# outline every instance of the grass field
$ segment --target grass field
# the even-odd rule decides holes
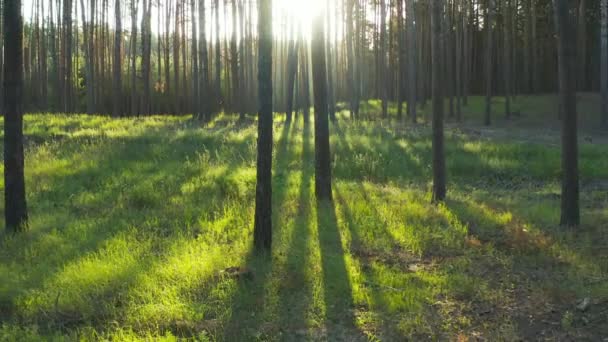
[[[298,120],[288,127],[279,115],[275,124],[275,156],[273,180],[274,242],[272,257],[258,257],[251,253],[255,186],[256,122],[242,122],[231,116],[221,116],[207,127],[186,117],[159,117],[115,120],[98,116],[33,115],[26,116],[26,179],[31,221],[28,233],[0,237],[0,340],[138,340],[187,338],[229,341],[268,340],[395,341],[408,340],[582,340],[597,341],[608,336],[608,146],[606,137],[593,129],[592,100],[582,99],[581,170],[582,226],[575,231],[559,227],[560,162],[559,139],[551,96],[519,99],[515,106],[521,115],[508,123],[501,119],[491,128],[480,127],[482,98],[471,98],[466,124],[449,123],[446,134],[449,201],[439,206],[430,205],[431,155],[430,129],[423,123],[415,126],[379,121],[352,122],[343,115],[331,128],[335,204],[317,206],[314,197],[313,127]],[[371,101],[365,109],[372,114],[377,104]]]

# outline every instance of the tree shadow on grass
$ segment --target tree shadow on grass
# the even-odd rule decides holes
[[[595,340],[607,332],[605,325],[599,324],[598,318],[603,315],[598,305],[584,312],[575,309],[577,300],[594,292],[593,281],[605,271],[606,266],[597,263],[587,255],[581,255],[579,250],[569,245],[573,237],[567,238],[540,228],[531,219],[512,214],[509,210],[496,209],[495,204],[462,199],[451,199],[446,203],[460,221],[469,227],[468,248],[480,251],[482,256],[489,251],[495,251],[488,257],[474,259],[474,267],[463,272],[463,276],[471,279],[475,282],[484,282],[507,297],[501,302],[488,304],[492,307],[491,315],[506,317],[514,327],[518,337],[527,340],[542,336],[558,340]],[[563,324],[563,317],[569,313],[570,317],[568,326]],[[505,288],[505,284],[517,284],[514,289]],[[608,298],[594,298],[605,302]],[[477,312],[473,306],[473,313]]]
[[[253,276],[249,279],[237,279],[232,292],[230,315],[224,325],[221,338],[225,340],[252,340],[269,338],[280,335],[281,331],[274,321],[276,306],[282,303],[276,303],[277,293],[273,293],[278,285],[271,280],[272,275],[281,272],[280,257],[283,252],[281,242],[291,234],[293,240],[302,237],[296,235],[295,229],[291,232],[287,230],[286,218],[282,214],[282,210],[289,187],[289,166],[293,159],[293,149],[290,133],[297,127],[297,123],[290,123],[283,126],[276,150],[273,183],[273,251],[268,254],[257,254],[253,249],[246,255],[242,268]]]
[[[95,284],[90,289],[84,285],[76,295],[103,303],[96,312],[78,312],[78,306],[66,299],[68,295],[50,293],[46,287],[52,290],[61,273],[78,265],[97,260],[88,258],[108,248],[110,243],[121,234],[134,239],[147,239],[156,234],[168,243],[177,235],[191,233],[185,229],[191,222],[182,222],[188,218],[175,219],[169,212],[173,206],[163,200],[169,200],[173,197],[188,197],[180,193],[180,184],[202,171],[197,169],[184,167],[185,161],[195,159],[199,148],[216,142],[212,137],[193,139],[187,136],[162,142],[167,136],[153,134],[149,136],[126,138],[105,138],[96,145],[87,145],[84,149],[72,148],[73,152],[80,155],[88,163],[74,171],[69,169],[56,174],[38,174],[34,177],[45,177],[50,186],[49,190],[37,191],[30,199],[35,227],[28,233],[5,242],[9,248],[2,251],[8,261],[32,264],[27,272],[20,274],[14,285],[19,293],[27,295],[37,291],[36,300],[46,301],[43,296],[57,296],[50,312],[45,305],[38,307],[47,311],[36,312],[38,303],[27,314],[15,311],[3,320],[15,320],[22,316],[30,322],[45,321],[56,327],[71,325],[75,327],[89,324],[100,325],[109,320],[120,319],[120,309],[110,312],[114,302],[121,306],[122,300],[118,298],[147,267],[143,264],[154,261],[155,257],[136,258],[135,264],[121,266],[101,283]],[[158,241],[141,253],[157,256],[165,254],[166,243]],[[242,149],[242,142],[234,143],[225,141],[224,145],[231,149]],[[12,301],[17,300],[17,293],[5,293],[6,300]],[[244,161],[235,159],[229,162],[235,165]],[[33,263],[29,261],[41,257],[45,259]],[[24,243],[28,248],[19,250]]]
[[[345,259],[346,253],[337,219],[336,210],[333,202],[319,201],[317,205],[317,222],[322,269],[323,292],[325,303],[325,321],[327,332],[327,339],[334,341],[350,341],[363,340],[364,336],[357,326],[355,314],[355,306],[353,298],[353,290],[350,276]]]
[[[309,247],[312,210],[311,204],[313,200],[311,190],[312,179],[314,171],[314,165],[312,161],[310,124],[304,123],[302,134],[302,144],[301,173],[299,183],[299,195],[294,220],[289,219],[293,227],[289,233],[289,239],[287,243],[285,253],[287,254],[283,271],[284,277],[278,289],[278,302],[279,306],[277,309],[278,319],[283,339],[296,340],[304,338],[308,332],[307,316],[310,306],[312,291],[311,277],[314,267],[310,264]],[[282,211],[281,215],[285,221],[287,213]],[[282,225],[283,230],[288,225]]]

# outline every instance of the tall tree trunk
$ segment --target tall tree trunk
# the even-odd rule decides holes
[[[403,24],[404,20],[403,15],[404,11],[403,4],[404,0],[397,0],[397,32],[398,60],[397,89],[397,119],[401,122],[403,118],[403,94],[405,86],[404,78],[405,74],[405,43],[406,45],[405,34]]]
[[[445,163],[444,140],[444,99],[442,89],[442,58],[441,54],[442,46],[442,30],[441,26],[442,18],[441,14],[443,6],[443,0],[432,0],[431,5],[432,45],[432,87],[433,109],[432,129],[433,133],[433,144],[432,148],[433,152],[433,202],[440,202],[445,200],[446,194],[446,178]]]
[[[578,160],[577,117],[577,108],[573,67],[576,60],[576,44],[575,27],[573,23],[573,11],[572,0],[553,0],[555,9],[555,21],[557,29],[558,44],[559,78],[560,94],[562,98],[560,102],[563,107],[562,128],[562,185],[561,208],[561,224],[567,226],[577,226],[580,222],[579,195]]]
[[[381,16],[380,21],[381,28],[380,29],[380,58],[379,79],[380,83],[379,86],[380,94],[382,102],[382,118],[388,118],[388,93],[387,70],[386,70],[388,62],[387,59],[387,48],[388,44],[386,24],[386,0],[381,0],[380,3],[381,8],[380,13]]]
[[[72,96],[73,92],[72,77],[72,0],[63,0],[63,23],[64,32],[62,44],[63,48],[62,50],[63,58],[62,63],[63,67],[60,76],[62,79],[63,101],[63,108],[64,112],[68,113],[72,111],[72,103],[73,101]]]
[[[175,25],[173,43],[173,57],[174,77],[175,81],[174,86],[174,108],[175,114],[181,114],[181,103],[180,80],[180,21],[184,18],[180,18],[181,12],[181,0],[175,0]]]
[[[142,113],[145,115],[150,115],[152,107],[151,104],[151,41],[152,37],[151,28],[151,9],[152,5],[151,0],[143,0],[142,29],[142,76],[143,82]]]
[[[327,0],[326,3],[326,52],[326,62],[327,68],[330,72],[327,72],[327,84],[328,92],[327,90],[328,100],[328,114],[331,120],[335,121],[336,117],[335,112],[335,93],[334,89],[333,66],[332,67],[333,58],[332,56],[334,52],[332,52],[331,35],[330,29],[331,17],[330,9],[331,1]]]
[[[327,74],[326,64],[325,45],[324,41],[325,37],[323,17],[320,13],[314,20],[312,39],[312,68],[313,74],[315,129],[315,187],[317,200],[332,201],[331,167],[327,99]]]
[[[293,107],[294,99],[294,92],[296,80],[297,71],[298,67],[298,53],[299,45],[297,39],[293,39],[290,43],[289,48],[288,58],[287,83],[287,96],[286,101],[287,105],[286,112],[286,121],[291,123],[294,106]]]
[[[258,33],[259,41],[258,64],[259,100],[260,107],[258,125],[258,146],[257,169],[256,200],[254,227],[254,245],[257,251],[270,251],[272,242],[272,160],[273,138],[273,116],[272,63],[273,32],[272,27],[272,0],[260,0],[258,6]]]
[[[577,49],[578,53],[577,71],[578,77],[577,81],[578,85],[577,89],[580,91],[585,91],[587,88],[587,16],[586,18],[587,10],[587,0],[579,0],[578,19],[578,36],[577,41],[578,45]]]
[[[26,199],[24,169],[23,112],[23,90],[24,86],[23,73],[23,19],[21,13],[21,0],[9,0],[4,2],[3,14],[4,20],[4,80],[3,92],[4,104],[3,110],[4,116],[4,171],[5,205],[5,224],[8,232],[18,232],[27,229],[28,217]]]
[[[503,68],[505,95],[504,93],[505,101],[505,116],[508,120],[511,116],[511,79],[512,67],[511,65],[512,61],[510,57],[511,53],[511,29],[510,24],[511,22],[510,17],[512,14],[511,4],[511,0],[504,0],[503,16],[504,18],[504,52]]]
[[[217,109],[220,109],[223,102],[221,72],[222,68],[221,57],[221,43],[219,34],[220,30],[220,21],[219,0],[215,0],[215,90],[216,94],[215,95],[218,101],[217,104]]]
[[[356,86],[355,82],[356,62],[354,56],[353,40],[355,39],[353,25],[354,20],[353,16],[354,8],[354,0],[346,0],[346,40],[347,60],[348,66],[347,77],[347,81],[349,89],[349,93],[351,117],[355,120],[358,116],[357,105]]]
[[[138,28],[137,24],[138,12],[139,0],[131,0],[131,45],[130,49],[131,59],[131,82],[130,86],[131,90],[131,115],[139,115],[138,101],[137,94],[137,44]]]
[[[206,0],[199,0],[199,46],[200,44],[199,53],[199,61],[201,66],[200,71],[201,72],[199,82],[199,91],[198,95],[199,99],[200,112],[203,120],[207,121],[209,113],[208,114],[209,106],[208,104],[209,100],[209,65],[206,30]]]
[[[415,19],[414,0],[406,0],[407,10],[406,8],[407,31],[407,37],[408,65],[407,69],[408,77],[408,90],[407,109],[409,118],[415,123],[417,122],[417,113],[416,109],[417,99],[417,80],[416,71],[417,73],[416,52],[417,47],[416,40],[417,35],[416,32],[416,27],[414,24]]]
[[[608,129],[608,0],[601,0],[601,38],[600,47],[601,51],[600,66],[601,98],[601,123],[603,128]]]
[[[80,0],[81,13],[83,25],[83,34],[85,50],[85,58],[86,62],[85,66],[86,80],[86,92],[87,114],[94,114],[95,110],[94,93],[94,74],[93,67],[94,63],[93,48],[93,39],[94,25],[93,21],[94,9],[95,0],[89,1],[90,11],[90,16],[87,23],[85,6],[83,0]]]
[[[121,55],[122,43],[122,31],[121,2],[120,0],[115,0],[115,32],[114,49],[113,72],[113,116],[118,117],[122,115],[122,70],[121,65],[122,59]]]
[[[492,100],[493,84],[493,56],[492,52],[493,48],[493,40],[492,27],[494,20],[494,0],[489,0],[487,1],[485,28],[487,37],[486,38],[485,72],[486,82],[486,98],[485,115],[484,124],[487,126],[491,125]]]
[[[239,78],[240,74],[239,70],[239,66],[238,43],[237,38],[238,34],[237,29],[237,11],[236,0],[231,0],[232,18],[232,34],[230,42],[230,54],[232,89],[231,105],[233,111],[239,113],[241,119],[244,119],[244,112],[240,110],[239,111],[241,98],[240,93],[240,82]]]
[[[193,115],[195,118],[199,118],[201,114],[200,107],[200,81],[199,66],[200,68],[198,57],[199,57],[198,50],[198,36],[196,16],[196,0],[191,0],[191,6],[192,44],[191,48],[192,62],[191,69],[192,67],[192,80],[193,94],[192,99]]]

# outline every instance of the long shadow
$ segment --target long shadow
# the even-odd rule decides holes
[[[359,226],[352,211],[346,202],[340,190],[337,187],[334,191],[335,197],[340,207],[340,212],[344,215],[345,225],[350,233],[351,241],[351,255],[359,262],[364,280],[363,286],[371,293],[373,303],[379,307],[365,307],[360,309],[365,310],[382,310],[379,322],[381,330],[382,337],[398,338],[399,334],[394,324],[390,324],[390,320],[385,311],[390,305],[386,297],[386,291],[396,291],[389,287],[383,288],[380,279],[376,279],[375,273],[372,266],[376,262],[383,262],[381,255],[391,255],[365,248],[366,243],[360,234],[363,228]],[[382,233],[389,242],[391,240],[390,233],[383,229]],[[417,285],[421,287],[426,285],[416,277]],[[401,265],[401,267],[407,267],[407,265]],[[375,217],[379,219],[380,215]],[[372,206],[371,202],[367,202]]]
[[[317,222],[322,269],[324,297],[325,301],[325,316],[328,340],[342,340],[349,341],[361,339],[362,334],[357,327],[354,313],[355,307],[352,292],[352,286],[345,259],[345,251],[343,247],[342,237],[339,229],[335,207],[333,202],[319,201],[317,205]]]
[[[284,125],[278,142],[274,169],[273,186],[273,251],[269,254],[257,254],[253,249],[245,256],[242,268],[248,273],[252,273],[250,278],[239,279],[233,291],[230,315],[221,333],[221,338],[228,341],[250,340],[260,338],[269,338],[278,334],[277,328],[273,325],[263,325],[272,319],[274,307],[273,294],[269,293],[272,287],[268,280],[271,275],[280,272],[275,264],[277,259],[276,254],[281,252],[279,243],[287,233],[285,219],[280,213],[289,188],[289,168],[290,162],[293,158],[293,147],[290,140],[292,130],[297,127],[297,123],[290,123]]]
[[[314,166],[311,148],[311,139],[310,124],[305,123],[303,129],[301,169],[298,204],[297,212],[292,224],[290,241],[286,250],[287,256],[284,272],[285,277],[279,289],[279,305],[278,312],[280,325],[284,331],[283,340],[300,340],[304,336],[298,336],[297,332],[306,331],[310,328],[306,324],[308,312],[312,295],[312,291],[309,272],[312,272],[312,267],[309,263],[309,252],[308,246],[310,239],[310,234],[312,210],[311,204],[313,200],[311,189]]]

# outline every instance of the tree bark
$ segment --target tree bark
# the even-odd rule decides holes
[[[118,117],[122,115],[122,70],[121,66],[122,34],[121,0],[115,0],[115,34],[114,49],[113,72],[113,116]]]
[[[152,38],[151,25],[151,9],[152,5],[151,0],[143,0],[142,29],[142,71],[143,87],[142,108],[141,108],[143,115],[150,115],[152,111],[151,100],[151,42]]]
[[[432,126],[433,136],[432,148],[433,156],[433,190],[432,199],[435,203],[444,201],[446,196],[446,180],[444,144],[444,100],[442,88],[442,58],[441,54],[442,46],[442,31],[441,27],[442,17],[443,0],[432,0],[431,5],[432,46],[432,88],[433,110]]]
[[[486,11],[486,20],[484,24],[486,32],[486,52],[485,59],[486,93],[485,116],[484,123],[487,127],[491,125],[492,104],[493,82],[493,40],[492,27],[494,20],[494,0],[488,0]]]
[[[23,39],[23,19],[21,13],[21,0],[4,1],[4,18],[4,80],[3,91],[4,105],[3,109],[4,117],[4,167],[5,201],[5,219],[7,231],[14,233],[27,229],[28,217],[26,199],[24,169],[23,114],[23,90],[24,86],[23,73],[23,53],[22,49]]]
[[[414,0],[406,0],[407,2],[406,16],[407,22],[407,32],[408,40],[407,38],[408,61],[408,90],[407,109],[409,118],[415,123],[417,122],[417,112],[416,108],[417,102],[417,79],[416,72],[417,74],[416,51],[417,47],[416,40],[417,35],[416,32],[416,27],[414,24],[415,19]]]
[[[601,126],[608,130],[608,0],[601,0],[601,38],[600,47],[601,51],[600,66],[601,98]]]
[[[313,76],[315,127],[315,189],[317,199],[331,201],[332,197],[330,148],[329,139],[329,129],[327,101],[327,75],[325,48],[324,40],[325,36],[323,19],[323,15],[319,15],[314,19],[312,39],[312,66]]]
[[[561,208],[561,224],[567,226],[577,226],[580,222],[578,163],[577,110],[575,87],[575,79],[573,71],[573,67],[576,60],[576,49],[575,28],[572,17],[574,12],[570,0],[553,0],[555,9],[555,21],[557,29],[559,74],[559,83],[561,99],[560,103],[563,107],[562,128],[562,185]]]
[[[273,100],[272,77],[272,54],[273,38],[272,33],[272,0],[259,0],[258,7],[258,35],[259,39],[258,64],[259,102],[260,107],[258,125],[258,145],[257,168],[256,203],[254,226],[254,248],[259,252],[263,251],[270,252],[272,241],[272,162],[273,136]]]

